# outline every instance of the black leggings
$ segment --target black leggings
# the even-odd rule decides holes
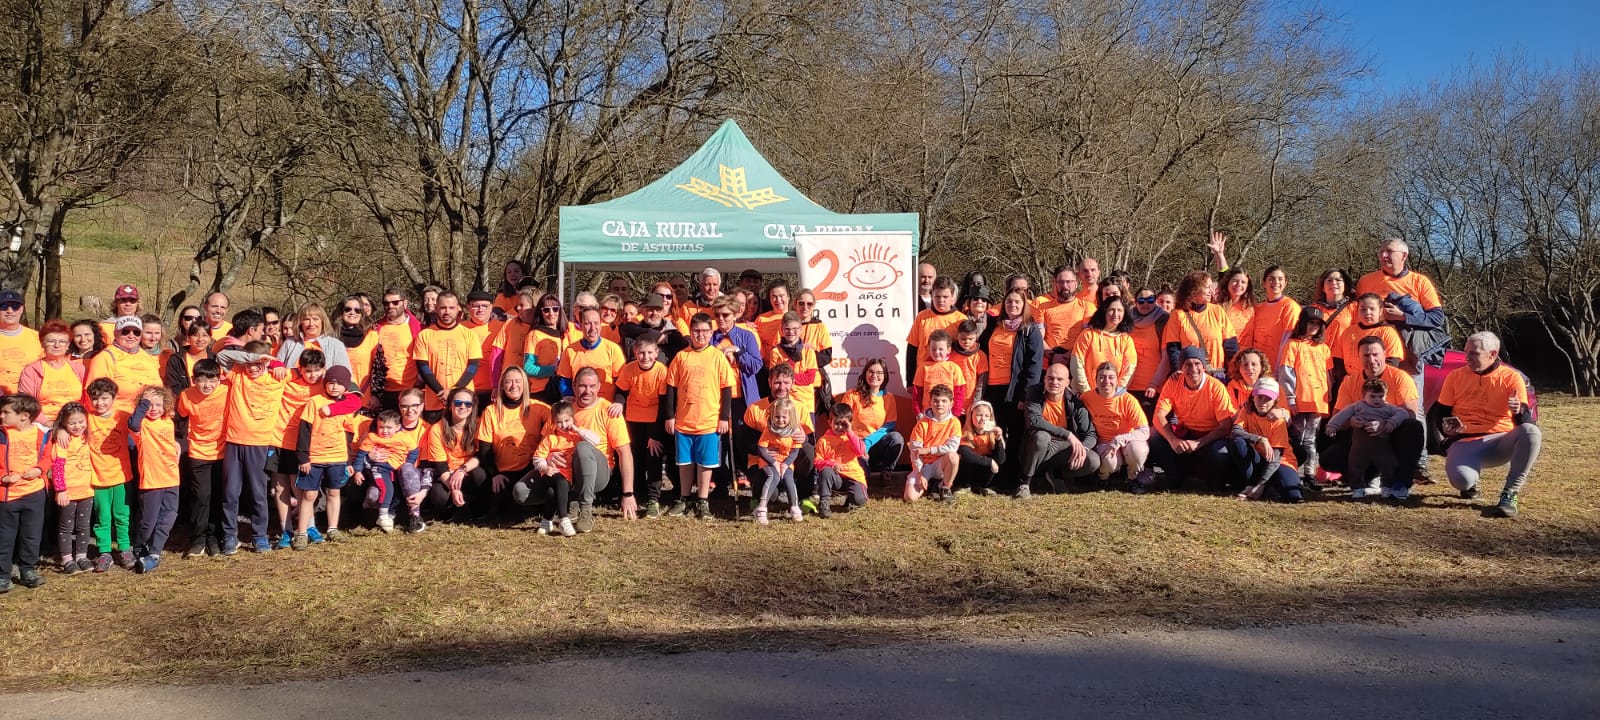
[[[469,509],[476,513],[486,512],[491,506],[489,479],[483,467],[479,466],[467,473],[463,480],[461,489]],[[426,468],[432,470],[433,479],[424,502],[425,506],[436,512],[445,513],[452,511],[454,507],[451,501],[451,492],[444,480],[449,471],[443,462],[425,463]]]
[[[199,460],[188,458],[191,503],[188,516],[191,532],[190,539],[220,538],[221,534],[218,524],[221,513],[222,492],[213,492],[221,478],[221,460]]]
[[[635,477],[635,490],[642,489],[647,502],[660,502],[661,495],[660,482],[663,476],[664,463],[667,459],[668,441],[662,440],[662,454],[652,454],[649,449],[649,440],[658,434],[655,423],[628,421],[627,425]]]
[[[75,501],[70,501],[67,506],[58,508],[58,552],[63,558],[80,557],[87,557],[92,520],[93,496]]]
[[[533,477],[533,502],[543,502],[542,517],[547,520],[552,520],[567,517],[571,486],[570,480],[558,473],[551,473],[550,475]]]

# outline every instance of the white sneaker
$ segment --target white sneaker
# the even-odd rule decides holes
[[[377,526],[383,533],[389,533],[393,531],[394,525],[394,520],[392,515],[380,512],[377,518]]]
[[[565,537],[572,537],[577,534],[575,529],[572,524],[570,518],[563,517],[560,521],[559,525],[561,534]]]
[[[548,519],[542,519],[539,524],[537,531],[537,534],[541,536],[548,536],[552,530],[552,522]]]
[[[753,519],[756,524],[761,526],[765,526],[769,524],[768,513],[768,509],[765,507],[758,507],[754,510]]]
[[[803,510],[800,506],[796,505],[790,507],[789,515],[790,515],[792,521],[797,522],[803,522],[804,520]]]

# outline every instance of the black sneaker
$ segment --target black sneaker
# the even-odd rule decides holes
[[[831,504],[831,498],[822,498],[817,505],[817,514],[819,518],[828,519],[832,517]]]
[[[427,528],[419,514],[411,514],[405,531],[412,534],[421,533]]]
[[[680,499],[671,507],[667,514],[671,517],[683,517],[690,513],[690,505],[687,499]]]
[[[708,499],[698,499],[696,505],[695,510],[696,518],[700,520],[709,520],[713,519]]]
[[[13,588],[13,581],[9,578],[0,578],[0,594],[8,593]]]
[[[201,537],[193,540],[188,550],[183,554],[183,558],[187,559],[206,556],[208,548],[208,539]]]
[[[46,581],[42,574],[36,568],[30,569],[22,570],[17,583],[25,587],[31,589],[42,586]]]
[[[1477,486],[1475,485],[1459,491],[1459,498],[1466,500],[1476,500],[1481,496],[1481,492]]]

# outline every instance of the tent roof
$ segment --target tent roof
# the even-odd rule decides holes
[[[559,261],[576,269],[594,270],[645,262],[663,271],[696,271],[708,266],[721,268],[726,272],[752,268],[766,272],[787,272],[795,270],[793,233],[809,231],[910,230],[915,254],[920,220],[914,213],[848,215],[835,213],[817,205],[782,177],[752,145],[733,120],[728,120],[690,157],[657,180],[628,195],[595,204],[560,208]]]

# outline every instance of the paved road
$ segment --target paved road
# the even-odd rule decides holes
[[[111,717],[127,720],[215,717],[272,720],[300,718],[664,718],[1047,718],[1169,718],[1226,716],[1232,720],[1378,717],[1600,719],[1600,609],[1521,616],[1485,616],[1394,625],[1330,625],[1272,629],[1147,632],[1029,641],[1003,641],[798,653],[706,653],[565,661],[539,665],[417,673],[265,686],[131,687],[0,696],[0,718]]]

